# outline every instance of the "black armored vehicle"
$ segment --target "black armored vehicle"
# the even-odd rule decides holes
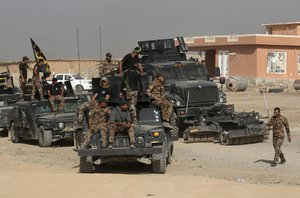
[[[36,101],[31,101],[29,97],[25,97],[25,100],[19,101],[15,103],[13,108],[10,113],[9,118],[9,127],[10,125],[9,133],[12,142],[17,143],[23,140],[38,140],[38,145],[42,147],[47,147],[51,146],[52,142],[57,140],[64,139],[69,139],[74,140],[74,144],[76,144],[76,131],[74,127],[74,121],[76,117],[76,113],[82,102],[79,98],[72,96],[65,95],[65,101],[63,109],[61,112],[53,112],[50,104],[48,100]],[[47,90],[46,85],[43,89]],[[23,94],[25,96],[28,94]],[[45,95],[46,99],[48,97]]]
[[[129,139],[128,135],[120,134],[116,134],[112,149],[104,148],[100,148],[100,134],[95,134],[90,141],[99,146],[95,148],[87,148],[83,146],[78,150],[78,154],[80,157],[80,172],[85,173],[90,173],[94,172],[94,162],[100,158],[102,164],[103,163],[113,160],[136,160],[142,158],[147,158],[151,160],[152,168],[152,172],[157,173],[165,173],[167,164],[171,164],[171,157],[173,153],[173,141],[178,140],[178,135],[176,127],[173,129],[164,128],[162,123],[160,110],[150,105],[149,98],[145,96],[141,96],[138,100],[137,111],[137,116],[138,122],[135,131],[135,148],[129,148]],[[115,77],[110,77],[111,86],[114,93],[112,98],[109,104],[110,108],[114,108],[118,104],[121,81],[119,77],[113,76]],[[143,91],[147,88],[150,79],[146,76],[143,76]],[[93,79],[93,88],[98,87],[100,79]],[[175,113],[171,120],[171,125],[176,126],[175,119]]]
[[[7,135],[7,132],[9,128],[9,121],[8,116],[13,107],[13,104],[20,100],[20,93],[17,92],[17,88],[15,87],[14,86],[13,78],[10,73],[11,72],[4,72],[0,74],[0,131],[1,135]]]
[[[137,42],[141,48],[142,62],[145,73],[154,79],[157,73],[162,73],[166,76],[165,89],[167,92],[166,97],[173,103],[179,126],[179,136],[184,138],[186,142],[210,141],[222,139],[227,144],[238,144],[262,141],[264,134],[264,126],[260,120],[257,112],[240,113],[234,112],[234,105],[226,105],[226,96],[218,87],[215,83],[211,81],[205,65],[194,60],[188,60],[186,57],[187,47],[182,37],[178,37],[178,46],[175,46],[175,39],[166,39],[143,41]],[[225,79],[220,77],[220,84],[225,84]],[[216,68],[216,74],[219,75],[219,68]]]

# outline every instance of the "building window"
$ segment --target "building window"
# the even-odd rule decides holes
[[[285,52],[269,52],[267,56],[267,73],[273,73],[282,74],[286,73],[287,57],[287,53]]]
[[[300,53],[298,53],[298,73],[300,73]]]

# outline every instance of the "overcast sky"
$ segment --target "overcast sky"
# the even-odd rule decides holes
[[[20,60],[22,56],[26,55],[33,59],[30,37],[37,43],[48,59],[77,58],[76,26],[78,27],[81,58],[99,58],[100,54],[99,33],[100,24],[102,31],[102,57],[108,51],[112,52],[114,57],[122,57],[137,45],[137,41],[182,36],[201,36],[210,35],[263,33],[264,29],[260,24],[278,22],[293,22],[300,21],[300,0],[294,0],[169,0],[46,0],[0,0],[0,61]]]

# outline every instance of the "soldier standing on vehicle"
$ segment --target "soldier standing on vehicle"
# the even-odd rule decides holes
[[[274,166],[277,164],[279,158],[281,159],[281,163],[285,163],[287,161],[286,160],[282,151],[281,152],[281,147],[283,143],[284,139],[284,128],[285,128],[288,138],[288,142],[291,142],[291,137],[290,133],[289,124],[287,118],[286,118],[280,114],[280,109],[281,108],[278,107],[274,108],[274,114],[269,121],[267,125],[268,129],[272,126],[273,128],[273,145],[275,152],[274,160],[271,165]]]
[[[107,145],[107,129],[109,125],[109,120],[111,115],[111,111],[110,110],[107,106],[107,100],[104,98],[99,98],[98,103],[98,105],[94,105],[92,109],[90,110],[89,115],[89,129],[87,133],[84,138],[84,143],[86,146],[89,145],[92,135],[98,132],[100,132],[101,136],[101,147],[106,149]]]
[[[56,110],[56,106],[54,102],[57,101],[59,102],[59,106],[58,110],[61,112],[64,106],[64,100],[63,93],[64,95],[64,90],[62,85],[57,83],[57,79],[55,78],[53,78],[52,81],[52,83],[48,90],[49,101],[51,105],[52,111],[55,112]]]
[[[29,64],[29,60],[31,60],[26,56],[24,56],[21,63],[20,62],[19,69],[20,74],[19,79],[19,85],[22,92],[23,94],[24,92],[24,88],[26,84],[27,80],[27,69],[33,70],[32,69],[28,64]]]
[[[121,89],[121,99],[126,93],[126,98],[129,102],[129,109],[131,114],[133,125],[136,125],[137,121],[136,108],[137,103],[138,95],[142,93],[142,79],[140,74],[134,69],[128,69],[124,74],[122,78]]]
[[[120,76],[123,76],[124,72],[125,71],[129,69],[135,69],[139,71],[142,76],[143,74],[143,68],[140,62],[139,57],[138,57],[141,51],[141,49],[140,47],[136,47],[132,52],[124,56],[124,57],[121,62],[120,61],[119,68]]]
[[[36,64],[33,69],[33,74],[32,81],[33,79],[32,96],[32,100],[35,100],[35,96],[38,91],[39,95],[39,96],[41,100],[45,97],[43,97],[43,92],[40,78],[39,73],[40,71],[40,67],[44,64],[44,60],[42,59],[38,59],[38,60]]]
[[[168,101],[165,97],[164,86],[165,76],[161,73],[160,73],[156,75],[156,79],[152,82],[150,84],[146,92],[147,95],[149,96],[152,103],[153,104],[161,109],[162,113],[163,125],[168,128],[173,128],[170,124],[170,118],[172,114],[173,110],[173,106],[172,103]]]
[[[94,94],[93,98],[94,100],[98,100],[100,97],[104,97],[107,101],[109,101],[112,94],[112,91],[110,86],[109,79],[106,77],[102,77],[100,81],[100,88],[96,90],[94,90]]]
[[[112,60],[112,54],[109,52],[106,53],[106,58],[102,64],[100,64],[99,69],[99,77],[102,78],[102,77],[110,75],[110,74],[116,70],[117,70],[117,66],[115,65],[113,65]]]
[[[124,100],[122,100],[118,106],[112,111],[112,114],[110,118],[109,137],[109,149],[111,149],[113,145],[114,139],[116,133],[128,133],[130,142],[130,148],[134,148],[135,141],[134,134],[134,130],[135,126],[132,124],[132,120],[130,114],[130,112],[128,110],[128,102]]]

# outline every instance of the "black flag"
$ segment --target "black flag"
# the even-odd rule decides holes
[[[33,50],[34,55],[36,62],[40,59],[43,59],[44,61],[44,65],[40,68],[42,68],[40,72],[44,72],[43,73],[46,78],[50,76],[51,74],[50,67],[48,63],[46,58],[43,53],[37,45],[32,39],[33,38],[30,38]]]

